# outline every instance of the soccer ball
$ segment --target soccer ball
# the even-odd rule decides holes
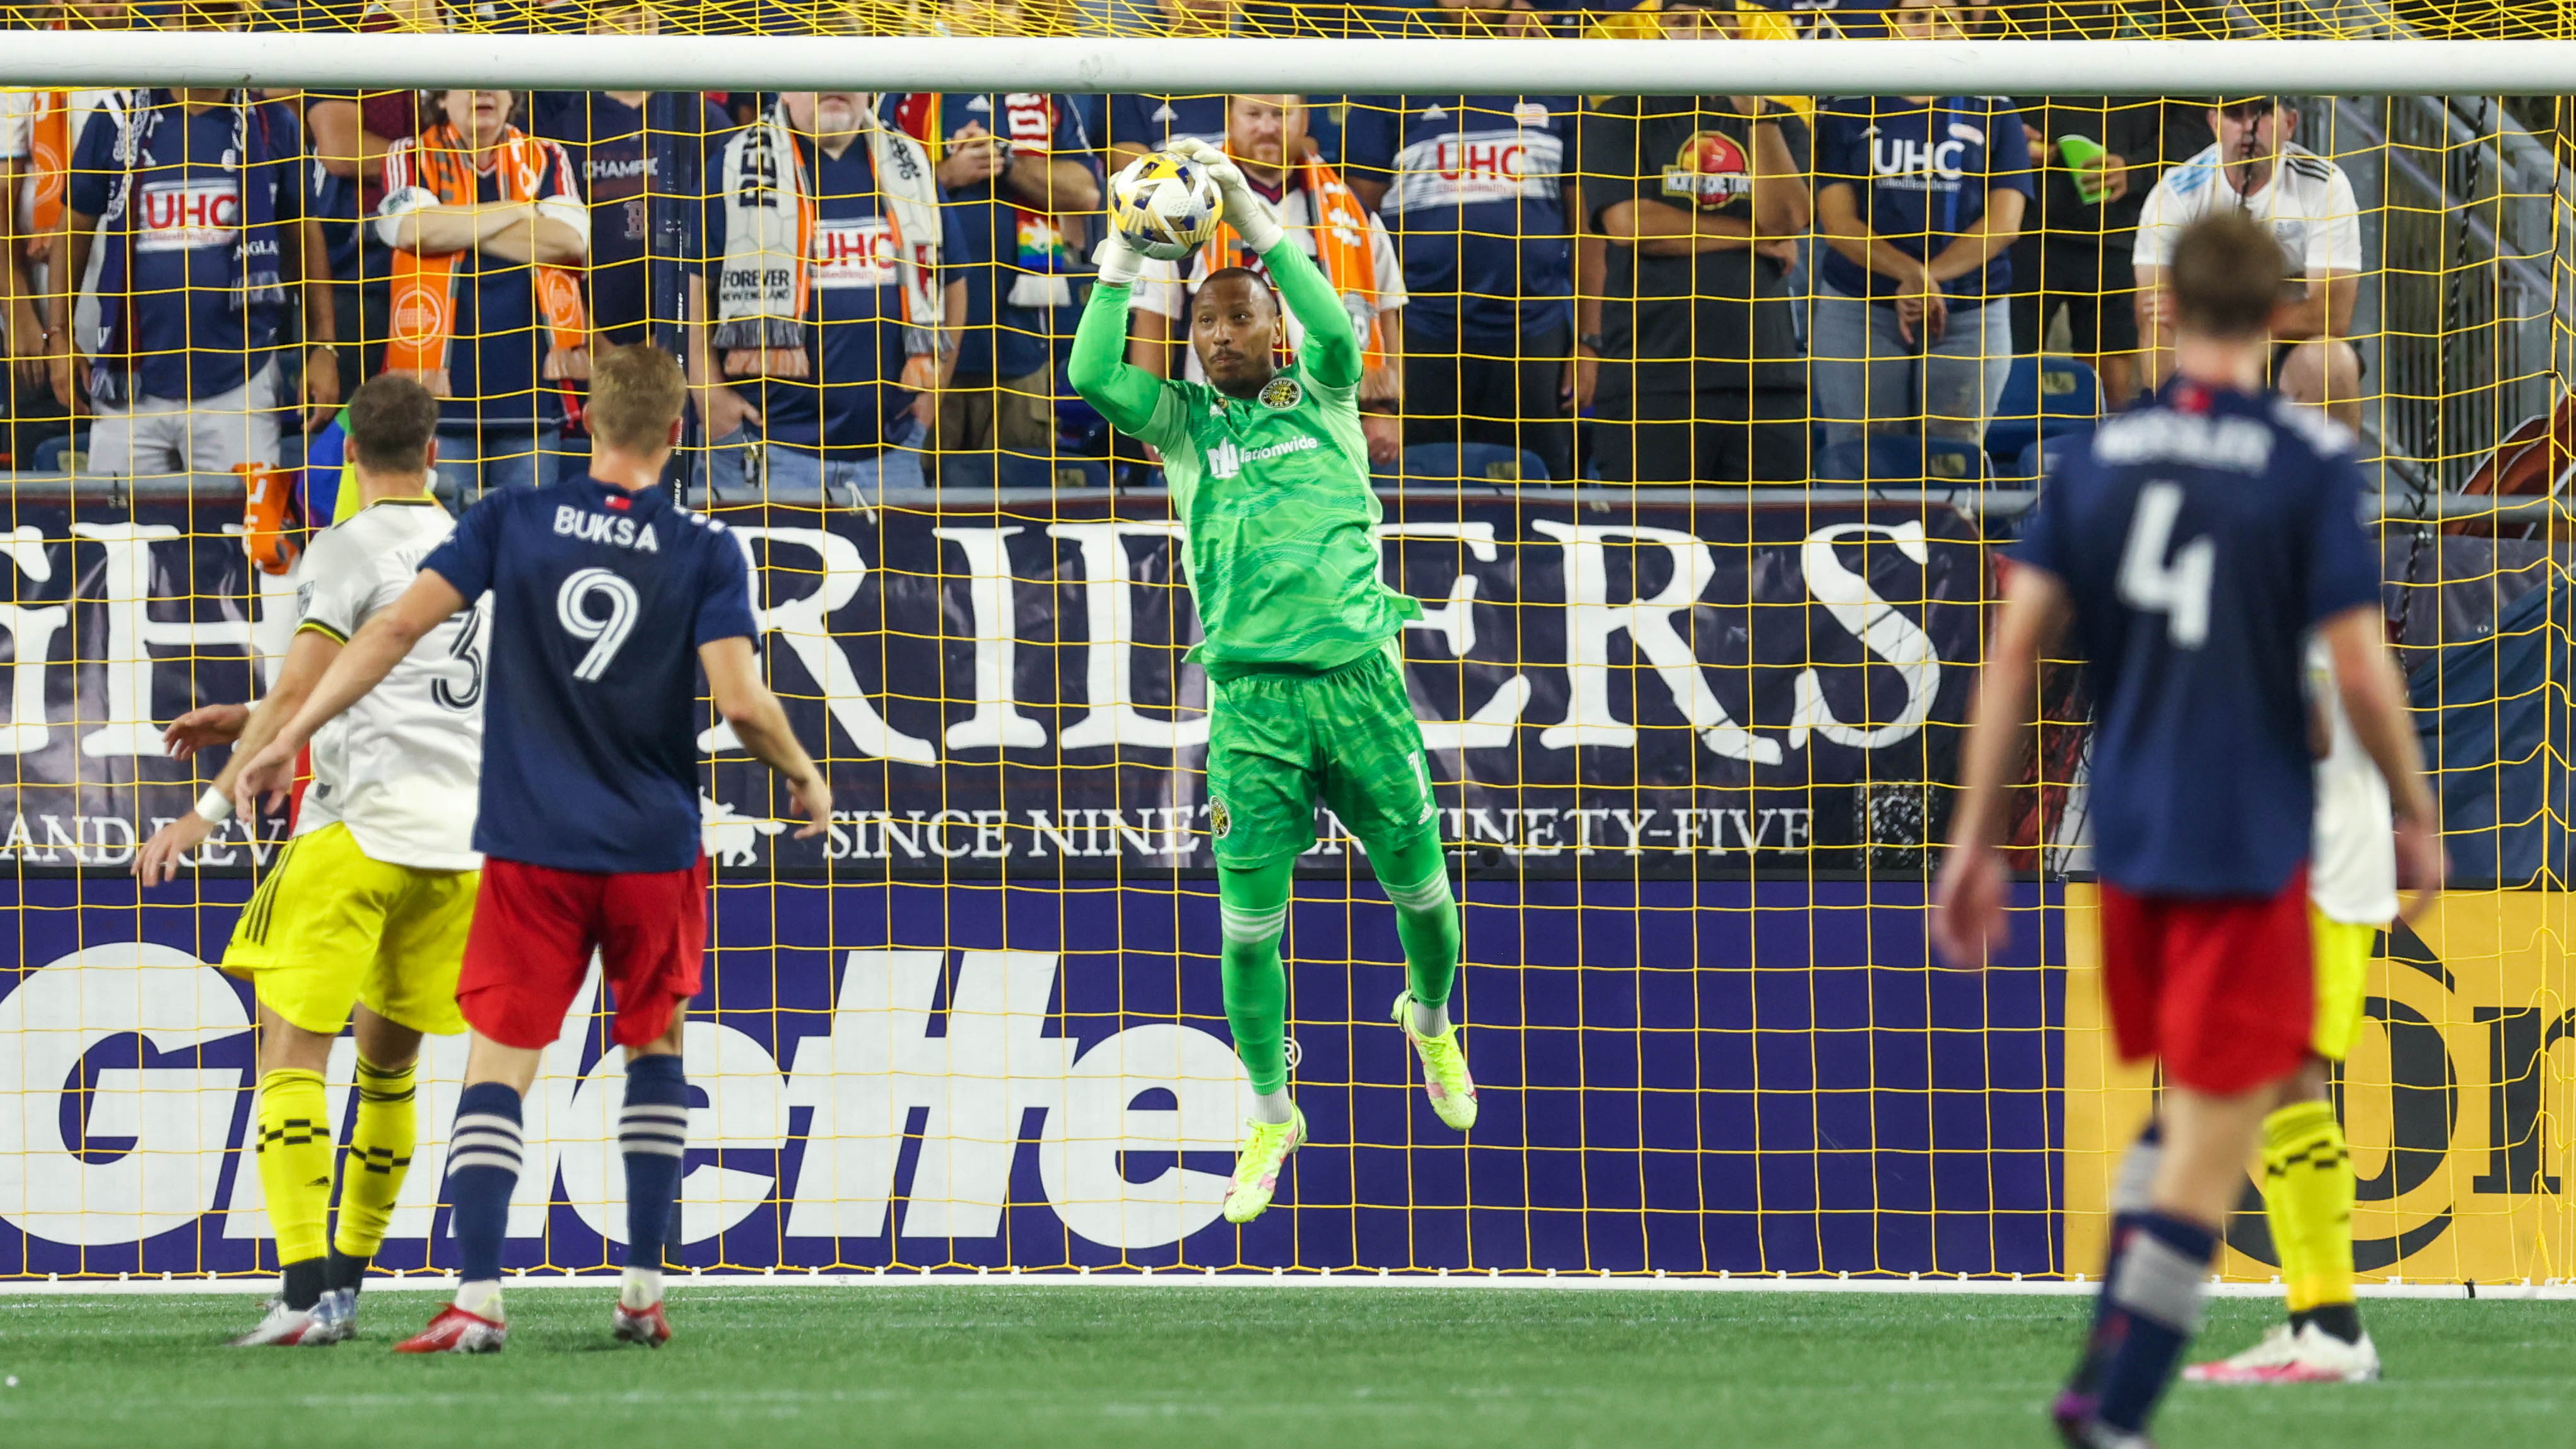
[[[1149,259],[1183,261],[1212,239],[1221,221],[1222,200],[1219,188],[1201,165],[1163,151],[1124,171],[1114,180],[1109,212],[1114,228]]]

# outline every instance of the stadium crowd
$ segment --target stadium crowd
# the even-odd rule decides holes
[[[2159,381],[2169,363],[2170,316],[2156,281],[2181,224],[2221,204],[2267,219],[2302,287],[2284,326],[2284,377],[2349,407],[2361,383],[2348,335],[2363,257],[2357,203],[2341,170],[2295,143],[2299,111],[2288,98],[1769,97],[519,93],[497,90],[242,93],[220,90],[0,91],[10,454],[16,465],[137,476],[295,463],[362,379],[414,375],[443,399],[437,476],[449,501],[550,478],[586,451],[580,408],[591,347],[651,338],[682,354],[692,385],[698,485],[718,499],[847,504],[909,486],[1147,478],[1154,460],[1075,401],[1062,372],[1110,177],[1129,161],[1182,136],[1224,143],[1343,295],[1368,359],[1361,395],[1372,461],[1389,474],[1685,485],[1880,477],[1864,460],[1896,439],[1934,479],[2035,478],[1993,428],[2016,367],[2044,350],[2108,407]],[[1521,0],[1429,0],[1386,33],[1507,34],[1549,29],[1690,39],[1790,34],[1799,17],[1741,0],[1650,0],[1631,13],[1558,15]],[[569,0],[512,17],[420,0],[376,0],[293,26],[432,31],[452,24],[638,34],[672,23],[653,0]],[[1156,372],[1189,367],[1187,299],[1211,269],[1258,260],[1224,234],[1187,265],[1153,264],[1139,283],[1131,359]],[[83,27],[280,24],[248,0],[194,0],[169,12],[131,0],[72,0],[56,18]],[[1812,12],[1912,40],[1983,33],[1989,15],[1942,0],[1890,0],[1883,10]],[[1037,29],[1015,0],[948,0],[930,22],[954,35]],[[1219,34],[1251,23],[1229,0],[1158,0],[1168,34]]]

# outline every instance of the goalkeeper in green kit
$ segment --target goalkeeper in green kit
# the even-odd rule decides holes
[[[1248,1223],[1270,1204],[1284,1159],[1305,1140],[1305,1120],[1286,1092],[1285,981],[1279,950],[1297,857],[1312,845],[1318,797],[1354,831],[1395,908],[1409,979],[1393,1013],[1422,1060],[1430,1103],[1445,1124],[1464,1130],[1476,1121],[1476,1091],[1447,1009],[1460,951],[1459,922],[1440,847],[1426,756],[1392,641],[1420,604],[1379,582],[1379,520],[1356,399],[1364,355],[1341,299],[1231,162],[1206,143],[1183,141],[1170,150],[1205,169],[1222,191],[1224,220],[1261,258],[1305,333],[1294,364],[1279,368],[1280,304],[1258,273],[1231,266],[1208,275],[1191,302],[1191,345],[1210,384],[1163,380],[1125,362],[1130,292],[1144,256],[1115,228],[1098,250],[1099,278],[1080,323],[1068,371],[1074,390],[1120,430],[1158,448],[1188,543],[1188,577],[1205,638],[1190,654],[1210,678],[1209,818],[1219,873],[1224,1005],[1255,1102],[1223,1214],[1229,1222]]]

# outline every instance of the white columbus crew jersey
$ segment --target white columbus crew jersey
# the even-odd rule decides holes
[[[2341,704],[2325,643],[2311,638],[2306,662],[2311,696],[2324,719],[2331,739],[2327,753],[2316,762],[2314,774],[2315,807],[2309,887],[2311,900],[2326,917],[2344,923],[2382,925],[2394,919],[2398,909],[2391,800],[2385,780],[2359,740]]]
[[[370,859],[423,869],[454,870],[480,868],[470,842],[478,805],[486,619],[479,605],[432,628],[378,685],[322,730],[312,742],[313,779],[300,807],[298,835],[343,821]],[[315,535],[304,558],[300,627],[346,642],[377,611],[388,606],[409,587],[423,559],[452,532],[453,520],[435,500],[425,496],[382,501]]]

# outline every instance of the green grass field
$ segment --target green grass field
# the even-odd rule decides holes
[[[1021,1445],[1503,1446],[1818,1445],[1999,1446],[2049,1444],[2039,1406],[2070,1358],[2087,1301],[2076,1297],[1291,1288],[974,1287],[674,1289],[675,1343],[660,1352],[613,1345],[605,1332],[610,1289],[520,1291],[511,1297],[513,1341],[497,1358],[402,1360],[385,1350],[437,1306],[430,1293],[370,1293],[359,1340],[329,1350],[230,1351],[220,1341],[255,1316],[247,1296],[0,1296],[0,1445],[55,1449],[86,1445],[511,1449],[589,1446]],[[2379,1386],[2177,1392],[2158,1427],[2165,1445],[2536,1446],[2576,1442],[2576,1303],[2373,1300],[2365,1306],[2391,1370]],[[2206,1343],[2241,1347],[2276,1311],[2268,1301],[2214,1301]]]

